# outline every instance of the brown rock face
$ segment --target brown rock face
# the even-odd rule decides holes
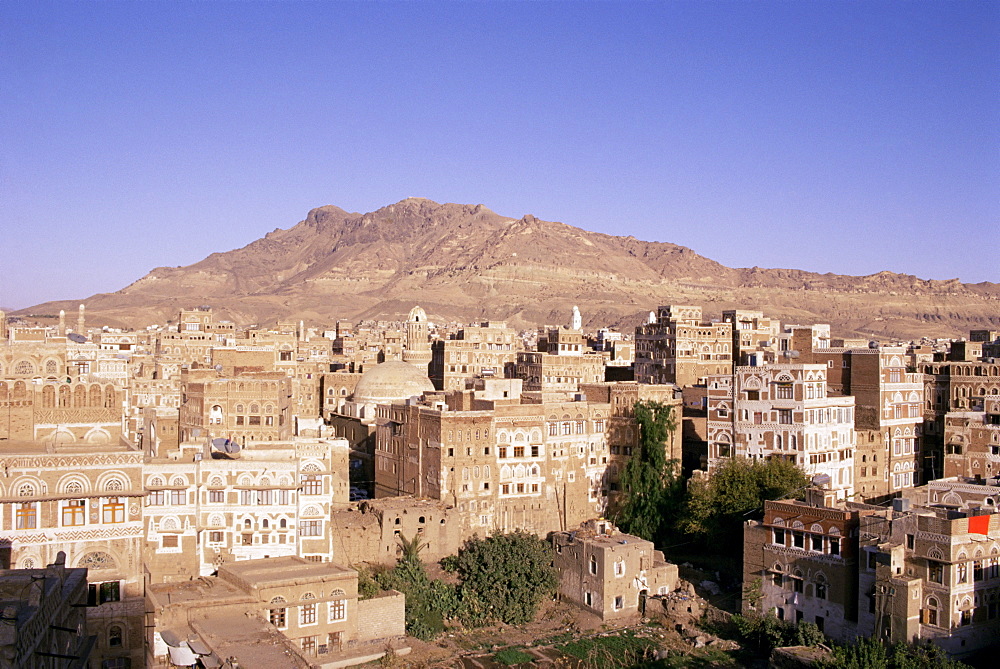
[[[579,305],[587,325],[633,326],[660,303],[701,304],[707,317],[717,317],[727,308],[758,309],[787,323],[829,322],[836,333],[904,337],[962,335],[972,328],[1000,328],[1000,285],[992,283],[969,285],[953,281],[933,281],[884,271],[864,278],[787,269],[731,269],[680,246],[594,233],[527,215],[519,220],[501,216],[480,205],[442,204],[413,197],[367,214],[350,213],[333,206],[318,207],[293,228],[275,231],[241,249],[211,255],[196,264],[179,268],[158,268],[122,290],[86,298],[88,323],[135,326],[174,319],[180,308],[211,304],[219,315],[243,324],[290,318],[330,324],[334,319],[401,318],[418,302],[434,320],[506,319],[516,326],[563,322],[573,304]],[[20,313],[57,313],[59,309],[75,309],[80,300],[41,304]]]

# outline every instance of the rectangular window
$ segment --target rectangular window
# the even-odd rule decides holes
[[[177,535],[165,535],[161,537],[161,546],[164,548],[177,548],[179,544],[178,537]]]
[[[120,586],[120,581],[109,581],[99,584],[99,603],[121,601]]]
[[[302,536],[322,536],[322,521],[318,520],[303,520],[299,522],[300,534]]]
[[[339,600],[334,600],[329,602],[329,609],[328,614],[330,622],[342,621],[346,619],[346,600],[341,599]]]
[[[35,503],[23,503],[18,506],[16,514],[16,525],[17,529],[35,529],[37,526],[37,517]]]
[[[823,548],[823,535],[811,535],[811,550],[818,552],[822,552]]]
[[[549,436],[558,436],[558,424],[556,423],[550,423],[548,427],[549,427]]]
[[[788,383],[780,383],[776,385],[776,399],[793,399],[793,388],[792,384]]]
[[[968,563],[960,563],[956,565],[957,579],[956,583],[968,583]]]
[[[254,491],[245,489],[240,491],[240,502],[241,506],[248,506],[252,505],[255,499]]]
[[[531,457],[539,457],[540,453],[540,446],[536,445],[533,445],[529,448],[531,448]]]
[[[62,526],[81,526],[85,524],[85,500],[69,500],[62,510]]]
[[[308,655],[316,655],[316,636],[309,636],[301,638],[301,646],[303,654]]]
[[[577,421],[576,424],[576,434],[584,434],[585,432],[585,426],[584,421]]]
[[[614,602],[614,606],[615,610],[621,610],[623,607],[623,597],[621,596],[616,596]]]
[[[831,555],[840,555],[840,540],[838,539],[830,538],[829,545],[830,549],[829,551]]]
[[[570,435],[572,432],[572,424],[568,422],[561,423],[561,435],[566,436]]]
[[[797,578],[793,577],[792,580],[793,588],[794,592],[801,593],[804,591],[804,582],[802,578]]]
[[[793,532],[793,546],[797,548],[804,548],[804,533],[800,532]]]
[[[605,421],[603,420],[598,420],[596,421],[595,422],[595,432],[604,432],[605,430]]]
[[[209,531],[209,542],[215,544],[220,544],[224,542],[224,533],[221,531]]]
[[[182,505],[186,504],[186,490],[170,490],[170,504],[175,505]]]
[[[261,423],[261,416],[248,416],[248,425],[253,426],[259,426]]]
[[[780,424],[785,424],[789,425],[792,424],[792,410],[788,409],[779,409],[778,414]]]
[[[316,624],[317,620],[316,613],[316,603],[312,603],[299,606],[299,625],[307,625]]]
[[[125,507],[124,503],[119,501],[119,498],[109,498],[102,508],[103,523],[108,524],[116,524],[125,522]]]
[[[524,456],[525,450],[524,446],[513,446],[513,457],[518,458],[523,458]]]
[[[323,487],[321,478],[312,474],[308,476],[303,476],[302,479],[301,492],[305,495],[321,495]]]
[[[287,625],[286,610],[285,608],[269,609],[269,619],[270,623],[279,629],[285,629]]]
[[[208,493],[208,503],[225,503],[225,490],[210,490]]]
[[[147,506],[161,506],[166,504],[166,491],[162,490],[150,490],[147,499]]]

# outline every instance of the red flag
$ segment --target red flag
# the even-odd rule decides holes
[[[980,516],[973,516],[968,518],[968,532],[985,535],[989,536],[990,515],[982,515]]]

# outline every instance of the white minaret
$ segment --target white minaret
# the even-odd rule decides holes
[[[406,336],[405,347],[402,357],[403,361],[413,364],[426,374],[432,357],[432,353],[429,338],[429,331],[426,313],[421,307],[415,306],[409,314],[406,326]]]
[[[77,332],[81,335],[85,336],[86,331],[85,326],[85,305],[80,303],[77,324]]]
[[[0,342],[6,341],[7,337],[7,320],[6,313],[0,309]]]
[[[657,319],[655,311],[650,311],[649,314],[647,322],[649,324],[655,324],[657,321]]]
[[[58,335],[62,336],[66,336],[66,329],[65,310],[61,309],[59,313]]]
[[[574,306],[573,308],[571,320],[570,329],[575,330],[582,330],[582,317],[580,312],[578,306]]]

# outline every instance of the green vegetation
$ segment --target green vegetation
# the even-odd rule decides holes
[[[511,647],[512,648],[506,648],[494,654],[493,658],[497,663],[507,665],[513,665],[531,662],[537,659],[534,656],[519,649]]]
[[[465,542],[455,559],[443,564],[458,575],[462,582],[459,589],[462,606],[462,620],[467,624],[485,624],[491,622],[501,622],[509,624],[525,624],[533,619],[541,602],[555,593],[558,579],[552,563],[553,557],[551,547],[536,536],[522,532],[499,534],[482,539],[475,537]]]
[[[556,647],[560,652],[583,661],[586,666],[598,669],[609,669],[619,667],[631,667],[646,663],[655,656],[658,646],[653,640],[637,636],[631,631],[625,631],[618,634],[583,638]]]
[[[855,645],[847,646],[838,646],[833,649],[833,659],[825,665],[830,669],[970,669],[968,665],[958,661],[949,659],[941,649],[929,643],[916,643],[912,644],[898,643],[891,645],[886,645],[877,640],[869,638],[858,638]]]
[[[679,519],[679,530],[708,544],[721,545],[734,536],[742,538],[742,526],[748,515],[763,508],[764,501],[800,497],[809,480],[799,467],[789,460],[774,458],[766,460],[749,460],[742,458],[734,458],[723,463],[709,479],[692,481],[689,486],[685,507]]]
[[[520,532],[479,539],[475,537],[465,542],[458,554],[443,561],[446,567],[458,575],[461,583],[457,586],[429,577],[420,556],[425,545],[418,535],[411,540],[399,537],[400,556],[395,567],[372,575],[366,570],[359,570],[359,593],[365,598],[375,596],[380,589],[401,591],[406,597],[406,632],[422,640],[429,640],[443,632],[449,619],[457,620],[470,628],[494,622],[523,625],[533,619],[541,601],[555,592],[557,583],[550,547],[536,536]]]
[[[620,480],[623,493],[617,520],[624,531],[661,544],[671,528],[670,523],[680,510],[683,498],[683,483],[678,474],[677,462],[666,460],[666,443],[676,429],[676,419],[673,415],[672,407],[653,401],[639,401],[633,407],[639,430],[639,443],[624,467]]]

